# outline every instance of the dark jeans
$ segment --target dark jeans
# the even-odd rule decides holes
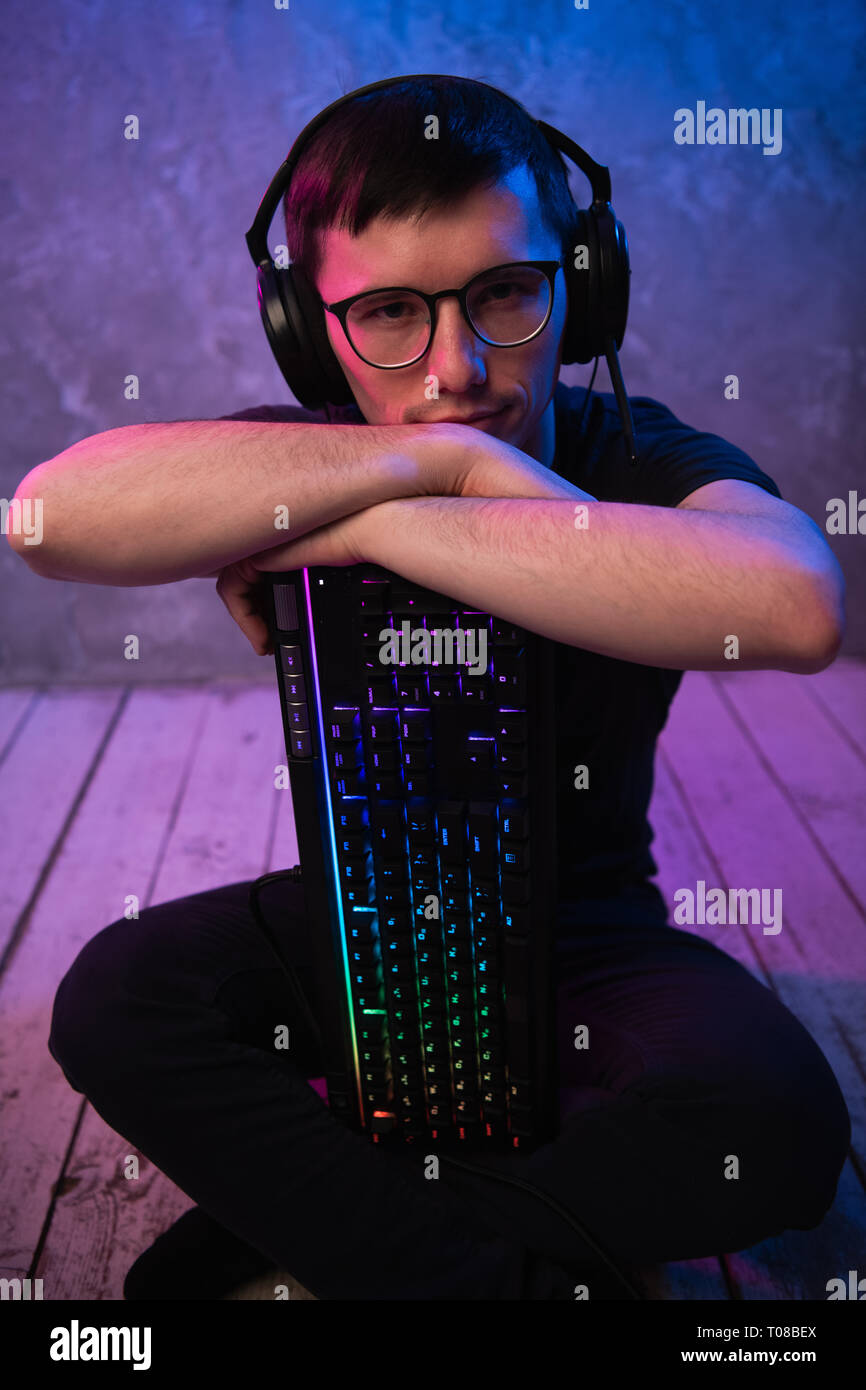
[[[84,947],[57,989],[49,1045],[51,1054],[104,1120],[226,1228],[262,1252],[320,1299],[574,1299],[574,1284],[586,1283],[592,1299],[605,1284],[598,1257],[560,1212],[569,1212],[626,1268],[741,1250],[785,1229],[816,1227],[831,1205],[850,1138],[850,1120],[842,1094],[822,1051],[796,1018],[737,962],[697,935],[643,919],[634,905],[607,912],[608,925],[574,926],[557,964],[557,1022],[561,1075],[561,1128],[557,1138],[529,1155],[468,1156],[492,1173],[481,1178],[441,1165],[438,1181],[425,1177],[426,1152],[385,1151],[336,1122],[307,1079],[321,1075],[321,1060],[293,1018],[285,975],[248,911],[248,883],[239,883],[152,907],[104,928]],[[303,888],[290,882],[265,888],[262,905],[309,996]],[[552,1200],[496,1179],[496,1172],[522,1177]],[[273,1048],[278,1025],[290,1026],[290,1050]],[[587,1025],[589,1047],[575,1049],[575,1027]]]

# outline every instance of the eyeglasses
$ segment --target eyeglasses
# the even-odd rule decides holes
[[[544,330],[552,310],[555,277],[564,260],[510,262],[482,271],[461,287],[428,294],[406,287],[387,287],[351,296],[330,305],[321,300],[324,309],[336,315],[353,350],[368,365],[387,370],[413,365],[426,354],[435,331],[438,300],[452,295],[458,299],[463,317],[479,340],[496,347],[515,347],[531,340]]]

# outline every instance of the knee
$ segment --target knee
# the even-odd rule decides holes
[[[85,944],[61,980],[54,997],[48,1043],[49,1051],[75,1089],[84,1091],[88,1078],[129,1043],[128,1028],[131,1015],[130,994],[133,981],[142,981],[146,951],[151,972],[159,953],[158,939],[148,937],[146,944],[141,922],[122,919],[104,928]]]
[[[821,1223],[835,1200],[836,1190],[851,1140],[851,1118],[835,1077],[816,1044],[810,1065],[788,1072],[782,1082],[777,1071],[772,1077],[756,1075],[740,1105],[741,1132],[750,1138],[744,1146],[743,1188],[751,1194],[750,1208],[764,1228],[749,1244],[789,1229],[812,1229]]]
[[[851,1141],[851,1121],[846,1103],[836,1080],[828,1068],[828,1076],[823,1085],[812,1085],[807,1097],[779,1109],[774,1119],[771,1112],[769,1123],[774,1127],[775,1168],[778,1181],[772,1188],[781,1228],[812,1229],[818,1226],[832,1207]]]

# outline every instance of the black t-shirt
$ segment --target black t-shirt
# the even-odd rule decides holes
[[[558,898],[562,907],[560,933],[564,939],[570,927],[625,919],[666,922],[669,912],[651,877],[658,869],[649,847],[654,836],[646,815],[652,791],[655,746],[683,672],[639,664],[556,643]],[[614,393],[591,392],[559,383],[555,389],[556,443],[553,471],[601,501],[673,507],[698,488],[716,479],[743,479],[781,498],[777,485],[745,453],[720,437],[683,424],[662,404],[647,397],[630,397],[640,464],[633,466],[627,456]],[[306,422],[365,423],[356,406],[312,412],[296,406],[260,406],[221,418]],[[588,786],[576,790],[574,768],[588,768]]]

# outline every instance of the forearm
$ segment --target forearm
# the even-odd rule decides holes
[[[789,547],[775,538],[761,518],[589,500],[587,528],[576,529],[573,502],[501,499],[425,498],[389,502],[365,514],[361,539],[364,557],[434,590],[440,590],[557,641],[616,658],[670,669],[779,669],[802,672],[817,669],[797,632],[808,632],[810,593],[803,571]],[[738,638],[739,659],[726,659],[725,650],[730,634]]]
[[[192,421],[129,426],[92,436],[32,470],[20,484],[15,496],[42,500],[42,541],[32,547],[10,536],[10,543],[36,572],[50,578],[126,586],[159,584],[207,574],[340,518],[392,498],[414,496],[424,491],[423,467],[433,443],[430,427],[307,424],[236,421]]]

